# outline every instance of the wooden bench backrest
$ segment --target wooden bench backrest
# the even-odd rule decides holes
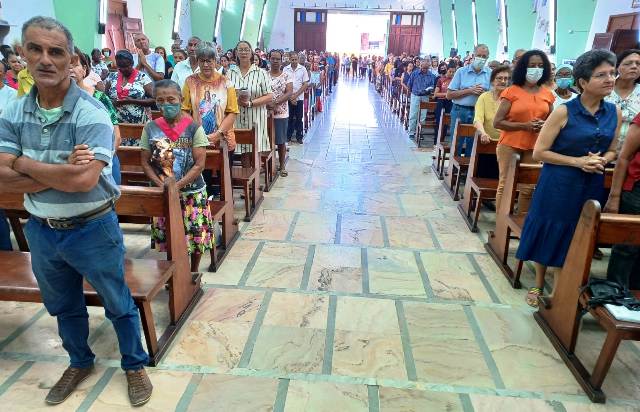
[[[471,124],[465,124],[461,123],[459,119],[458,119],[455,126],[454,133],[451,144],[450,153],[450,159],[452,159],[455,153],[457,143],[458,139],[464,137],[469,136],[473,136],[475,133],[475,127]]]
[[[222,143],[219,149],[207,149],[205,169],[213,171],[213,176],[219,175],[221,188],[220,191],[221,200],[231,202],[231,210],[233,210],[233,199],[232,195],[231,172],[228,151],[226,143]]]
[[[491,155],[495,158],[497,163],[496,149],[497,147],[497,141],[492,140],[488,143],[484,144],[480,142],[480,134],[476,132],[474,138],[474,140],[469,167],[467,174],[467,178],[472,177],[487,177],[485,176],[480,176],[478,173],[479,167],[478,167],[480,155]]]
[[[574,347],[579,329],[576,324],[580,318],[578,313],[579,309],[578,301],[581,293],[580,289],[588,283],[591,270],[593,251],[598,243],[640,245],[640,215],[603,214],[600,205],[596,200],[589,200],[584,205],[563,266],[559,274],[557,287],[555,291],[550,310],[544,310],[544,318],[556,333],[561,342],[568,348]]]
[[[513,213],[517,196],[517,188],[519,184],[536,185],[542,166],[541,164],[528,164],[520,163],[520,156],[516,154],[512,157],[506,179],[501,203],[498,207],[496,220]]]
[[[251,166],[259,169],[260,165],[259,160],[258,143],[258,139],[255,128],[250,129],[236,129],[234,130],[236,142],[238,145],[243,144],[252,146],[251,153],[252,153],[251,160]]]
[[[120,134],[122,138],[136,139],[140,139],[142,132],[144,128],[144,124],[120,123],[118,126],[120,130]]]
[[[432,101],[420,101],[419,109],[420,111],[425,110],[435,112],[435,111],[437,107],[437,103]]]
[[[267,130],[270,144],[271,150],[275,150],[276,146],[275,141],[275,122],[274,120],[273,115],[269,115],[267,121]]]
[[[440,117],[439,128],[437,132],[437,144],[444,144],[447,130],[450,128],[451,121],[451,117],[449,113],[445,113],[442,109]]]

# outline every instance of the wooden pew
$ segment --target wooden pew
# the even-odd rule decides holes
[[[496,263],[514,289],[521,288],[520,278],[523,262],[518,260],[515,274],[508,263],[510,239],[519,239],[527,213],[515,213],[515,207],[518,194],[518,185],[536,185],[542,168],[542,164],[521,164],[519,155],[514,155],[510,163],[509,169],[501,202],[497,207],[496,216],[496,226],[494,231],[489,233],[488,241],[485,245],[486,250]],[[605,171],[605,189],[610,187],[614,169],[608,168]]]
[[[585,203],[564,264],[560,272],[556,289],[552,298],[540,298],[539,310],[534,313],[534,317],[585,392],[593,402],[603,403],[607,399],[601,387],[613,361],[621,340],[640,340],[640,323],[627,322],[618,320],[603,306],[588,309],[587,304],[590,297],[587,292],[582,292],[582,288],[588,283],[594,247],[598,244],[613,244],[620,243],[640,245],[640,215],[630,215],[606,214],[601,213],[599,202],[590,200]],[[606,331],[606,338],[592,373],[589,373],[575,352],[576,344],[581,325],[582,309],[587,310]],[[636,296],[640,296],[640,291],[635,291]]]
[[[517,195],[517,188],[519,184],[536,185],[542,166],[541,164],[521,164],[519,155],[514,155],[510,163],[501,203],[497,205],[495,230],[489,233],[488,242],[484,245],[487,251],[494,260],[512,286],[517,289],[521,288],[520,277],[522,262],[518,263],[517,273],[514,273],[508,263],[510,238],[519,238],[526,215],[525,213],[515,214]]]
[[[444,178],[445,162],[449,159],[450,145],[446,139],[447,131],[450,127],[451,119],[450,115],[443,110],[441,114],[435,149],[435,160],[432,164],[432,168],[439,180],[443,180]]]
[[[274,120],[273,116],[269,116],[267,123],[270,146],[270,150],[266,151],[261,151],[260,154],[261,166],[264,171],[265,175],[263,190],[264,192],[268,192],[274,184],[277,177],[275,161],[276,148],[275,139],[275,133]]]
[[[477,223],[479,218],[480,211],[483,200],[495,200],[498,183],[498,178],[483,176],[479,172],[479,167],[481,155],[485,157],[483,161],[490,161],[487,158],[491,156],[497,167],[497,160],[496,153],[497,141],[492,141],[486,144],[480,143],[480,135],[476,133],[465,184],[464,190],[463,201],[458,204],[458,209],[461,213],[470,230],[474,233],[478,231]]]
[[[129,146],[122,146],[118,149],[117,153],[121,166],[121,184],[126,185],[147,185],[148,179],[144,173],[140,162],[131,160],[127,157],[131,153],[123,153],[121,149]],[[140,124],[120,123],[119,126],[121,135],[123,138],[127,138],[139,140],[140,139],[144,128],[144,124]],[[133,153],[134,159],[139,160],[139,154]]]
[[[432,129],[435,136],[436,133],[435,126],[435,112],[438,104],[434,101],[420,101],[419,105],[418,116],[418,122],[416,130],[416,135],[415,137],[417,146],[420,147],[420,141],[422,140],[424,129]],[[423,112],[425,115],[425,119],[423,122],[422,117]]]
[[[125,259],[125,279],[140,313],[145,338],[150,358],[150,365],[157,365],[202,295],[199,276],[195,277],[191,274],[179,197],[174,178],[170,178],[165,181],[165,188],[147,188],[128,186],[121,186],[121,196],[115,204],[117,216],[148,217],[158,216],[167,218],[167,260],[139,259]],[[42,302],[38,286],[31,268],[30,255],[27,249],[19,252],[0,252],[0,301]],[[157,337],[151,305],[151,302],[164,287],[168,283],[170,324],[161,336]],[[0,209],[24,211],[23,195],[3,193],[0,196]],[[84,294],[87,305],[102,306],[101,302],[97,294],[89,284],[84,282]]]
[[[473,136],[475,133],[475,127],[470,124],[462,124],[458,119],[454,132],[451,144],[449,150],[449,156],[448,173],[443,184],[455,202],[459,199],[460,178],[467,172],[470,161],[470,157],[459,156],[455,155],[457,141],[463,137],[468,136]]]
[[[236,144],[252,145],[250,167],[233,166],[231,173],[233,187],[243,189],[245,206],[245,221],[251,221],[263,199],[262,191],[259,188],[258,183],[260,168],[257,135],[254,129],[235,129]]]

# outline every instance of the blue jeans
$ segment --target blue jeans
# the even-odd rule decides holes
[[[139,313],[124,279],[124,240],[114,211],[90,221],[83,226],[69,230],[55,230],[30,218],[25,227],[25,232],[31,251],[32,268],[37,280],[45,307],[51,316],[57,317],[58,331],[65,349],[69,353],[71,367],[84,368],[92,365],[95,357],[87,342],[89,334],[88,314],[83,293],[83,279],[87,280],[97,292],[104,306],[106,317],[112,322],[118,339],[121,356],[121,367],[126,370],[137,370],[148,363],[148,356],[142,346],[141,339]]]
[[[114,178],[115,182],[117,185],[121,185],[121,169],[120,162],[118,157],[115,153],[112,159],[112,175]]]
[[[474,108],[454,104],[450,114],[451,124],[450,134],[447,141],[451,141],[455,131],[456,121],[459,120],[461,124],[473,124],[474,112]],[[473,136],[459,136],[457,142],[455,155],[460,156],[462,153],[463,145],[465,145],[464,154],[467,157],[471,156],[473,141]]]
[[[12,247],[10,235],[10,229],[4,211],[0,209],[0,250],[5,251],[11,251]]]
[[[331,93],[334,82],[335,73],[333,69],[329,69],[331,70],[328,70],[328,87],[329,93]]]

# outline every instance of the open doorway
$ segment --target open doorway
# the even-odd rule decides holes
[[[333,11],[329,10],[327,18],[327,31],[326,35],[327,41],[326,47],[327,51],[359,55],[386,55],[389,21],[389,13],[371,13],[355,12]]]

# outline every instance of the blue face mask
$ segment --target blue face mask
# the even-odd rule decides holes
[[[178,104],[162,104],[158,105],[159,108],[166,119],[171,120],[175,119],[179,114],[181,109],[181,104],[177,103]]]
[[[572,78],[560,78],[556,79],[556,85],[561,89],[567,89],[574,85],[573,84],[574,82]]]

